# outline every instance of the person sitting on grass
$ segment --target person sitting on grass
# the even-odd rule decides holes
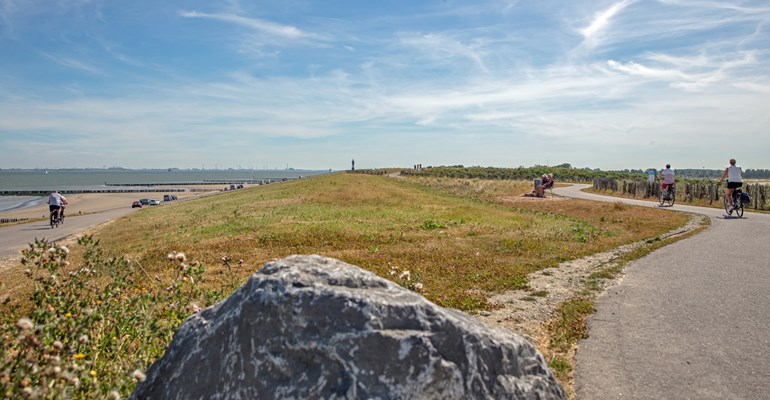
[[[535,197],[545,197],[544,193],[546,189],[553,187],[553,178],[552,174],[543,174],[541,178],[541,184],[535,188]]]

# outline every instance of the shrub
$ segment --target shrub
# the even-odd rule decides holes
[[[105,255],[91,236],[80,238],[78,244],[86,248],[82,266],[73,269],[66,260],[70,249],[38,240],[23,252],[22,264],[29,268],[24,273],[33,281],[34,290],[27,299],[8,307],[9,313],[4,313],[0,331],[0,393],[7,398],[121,398],[130,394],[138,380],[144,379],[144,370],[162,354],[182,320],[211,302],[220,300],[223,293],[213,296],[199,287],[205,270],[203,265],[188,262],[182,253],[169,253],[169,260],[177,271],[176,276],[171,282],[163,283],[149,276],[138,263]]]

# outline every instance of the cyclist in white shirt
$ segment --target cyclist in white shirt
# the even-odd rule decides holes
[[[56,213],[63,213],[64,205],[68,204],[65,197],[54,190],[49,196],[48,201],[49,207],[49,211],[51,214]]]
[[[742,187],[742,170],[740,166],[736,165],[736,159],[730,159],[729,161],[730,165],[726,168],[722,176],[719,181],[719,184],[727,178],[727,188],[725,196],[726,196],[728,203],[732,208],[733,204],[733,193],[736,188]]]
[[[674,180],[675,175],[674,171],[670,168],[670,164],[666,164],[666,167],[661,173],[662,180],[661,189],[665,191],[668,187],[675,188],[675,178]]]

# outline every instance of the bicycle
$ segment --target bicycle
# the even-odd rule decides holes
[[[737,188],[733,190],[732,196],[733,200],[732,206],[728,201],[727,195],[724,196],[724,208],[728,215],[732,215],[733,211],[735,211],[738,218],[742,218],[744,210],[742,199],[742,188]]]
[[[60,211],[61,210],[57,209],[53,211],[51,211],[49,219],[50,224],[51,228],[55,228],[59,225],[63,223],[62,219],[64,218],[60,215]]]
[[[668,206],[673,206],[675,202],[675,198],[676,190],[672,185],[668,185],[666,189],[660,191],[659,202],[660,206],[662,206],[668,202]]]

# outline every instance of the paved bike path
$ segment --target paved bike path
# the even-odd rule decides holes
[[[770,399],[770,215],[746,212],[742,219],[725,217],[725,210],[679,205],[665,209],[697,213],[711,217],[711,227],[703,233],[665,247],[627,265],[622,281],[599,298],[596,312],[589,320],[589,338],[580,342],[577,354],[575,384],[578,399]],[[608,202],[618,202],[655,207],[658,203],[596,195],[580,192],[587,184],[553,189],[559,195]]]
[[[79,233],[100,224],[120,217],[137,210],[127,207],[91,214],[67,216],[64,224],[56,228],[51,228],[48,220],[43,220],[7,226],[0,228],[0,260],[8,258],[19,254],[20,250],[27,248],[29,243],[33,243],[37,239],[46,239],[50,242],[61,240],[71,235]]]

